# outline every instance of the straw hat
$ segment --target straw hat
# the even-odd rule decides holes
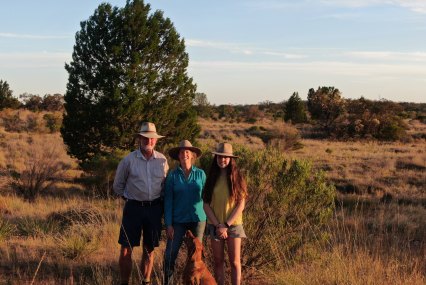
[[[163,138],[164,136],[157,134],[155,124],[153,123],[147,122],[143,122],[140,129],[139,133],[135,134],[137,136],[143,136],[147,138]]]
[[[213,154],[227,157],[238,158],[238,156],[233,155],[233,149],[231,144],[227,143],[219,143],[217,146],[216,151],[212,152]]]
[[[168,152],[170,157],[176,160],[179,160],[179,151],[182,149],[187,149],[193,152],[197,155],[197,158],[201,156],[202,154],[202,153],[201,149],[193,146],[192,145],[188,140],[184,140],[180,142],[178,147],[171,148]]]

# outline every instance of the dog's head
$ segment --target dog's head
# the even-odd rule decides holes
[[[188,257],[191,257],[192,261],[196,262],[197,261],[201,261],[203,248],[202,244],[198,238],[194,236],[190,230],[189,229],[186,233],[185,238],[185,242],[188,249]]]

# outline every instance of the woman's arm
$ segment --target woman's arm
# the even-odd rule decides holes
[[[227,237],[227,229],[225,225],[221,224],[215,215],[210,205],[204,202],[203,205],[204,210],[210,222],[215,226],[216,230],[216,236],[222,239],[226,239]]]
[[[245,207],[245,199],[243,198],[244,199],[240,200],[234,208],[233,210],[226,221],[225,222],[226,226],[231,226],[235,220],[243,211]]]
[[[171,172],[170,171],[166,178],[165,182],[164,201],[164,217],[166,228],[166,234],[169,239],[173,239],[174,233],[173,224],[172,226],[173,205],[173,186],[174,188],[173,181],[173,173]]]
[[[219,223],[219,222],[214,213],[212,209],[209,204],[208,204],[204,202],[203,205],[204,210],[209,220],[213,225],[217,226]]]

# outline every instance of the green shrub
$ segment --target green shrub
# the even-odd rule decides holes
[[[78,208],[73,208],[58,212],[54,212],[50,214],[47,218],[48,221],[55,222],[59,225],[62,230],[66,229],[70,227],[75,224],[87,225],[90,224],[99,226],[105,223],[105,218],[99,210],[95,208],[76,207]]]
[[[31,237],[41,237],[47,234],[56,234],[60,231],[60,227],[58,222],[50,219],[44,219],[25,217],[17,220],[17,231],[20,236]]]
[[[277,148],[281,150],[285,150],[294,149],[292,150],[303,148],[303,144],[300,143],[300,136],[299,131],[295,128],[289,126],[272,129],[268,129],[262,126],[253,126],[245,130],[247,134],[258,137],[267,145]]]
[[[45,124],[48,129],[49,129],[50,133],[54,133],[59,131],[61,127],[62,122],[62,118],[60,115],[56,115],[52,113],[45,113],[47,114],[43,115],[43,119],[45,120]]]
[[[75,224],[63,235],[56,238],[59,250],[64,257],[71,260],[77,260],[85,257],[98,250],[100,247],[99,231],[93,229],[84,225]]]
[[[120,161],[126,154],[124,151],[118,150],[113,150],[110,154],[106,155],[97,155],[83,165],[83,167],[86,172],[84,176],[80,179],[85,186],[91,193],[93,196],[107,198],[113,193],[112,187],[116,169]]]
[[[406,132],[404,126],[402,125],[402,121],[398,120],[390,120],[382,123],[379,130],[377,137],[378,138],[382,140],[394,141],[399,140],[405,137],[406,136]]]
[[[314,170],[310,162],[297,160],[288,161],[282,152],[275,148],[270,147],[262,150],[252,151],[242,147],[234,146],[239,157],[237,163],[244,173],[248,184],[249,196],[244,213],[244,225],[248,238],[243,247],[243,264],[245,268],[255,268],[260,271],[267,268],[278,269],[284,264],[293,260],[299,250],[319,241],[326,237],[325,228],[331,217],[334,209],[335,188],[327,183],[323,172]],[[212,157],[207,155],[201,157],[199,162],[201,167],[208,173]]]
[[[7,240],[10,236],[12,236],[15,231],[16,227],[8,221],[0,217],[0,243],[3,241]]]

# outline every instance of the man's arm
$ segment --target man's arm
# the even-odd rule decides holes
[[[124,158],[119,164],[117,168],[113,185],[113,188],[116,194],[118,194],[118,195],[123,197],[127,179],[129,172],[127,160]]]

